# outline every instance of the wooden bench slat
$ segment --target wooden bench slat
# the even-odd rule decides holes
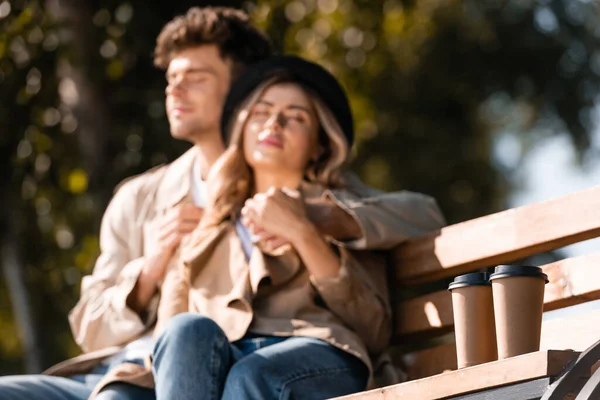
[[[591,254],[567,259],[547,265],[543,267],[544,271],[549,277],[550,283],[546,286],[544,311],[554,310],[577,304],[599,299],[600,295],[600,253]]]
[[[447,291],[440,291],[401,302],[396,306],[396,318],[395,341],[400,342],[408,340],[416,336],[429,336],[440,334],[453,328],[453,314],[451,294]]]
[[[401,357],[402,363],[402,367],[407,375],[407,380],[413,380],[435,375],[440,373],[457,369],[457,365],[456,348],[455,343],[450,343],[406,354]]]
[[[600,299],[600,252],[588,255],[566,259],[543,266],[544,272],[548,274],[550,282],[546,285],[544,310],[549,311],[593,300]],[[441,291],[398,303],[396,311],[396,341],[408,340],[413,337],[431,336],[445,333],[453,328],[453,316],[451,294],[447,291]]]
[[[447,227],[437,232],[418,238],[413,239],[395,249],[394,256],[398,280],[403,284],[430,282],[446,277],[457,275],[481,267],[505,263],[595,237],[600,235],[600,185],[592,188],[556,199],[544,202],[512,209]]]
[[[560,318],[543,321],[540,345],[540,350],[556,349],[560,350],[569,349],[577,351],[583,351],[600,339],[600,309],[576,313]],[[409,379],[418,379],[437,374],[449,370],[457,369],[456,348],[454,342],[419,351],[406,354],[401,357],[404,369]]]
[[[543,349],[570,349],[578,351],[583,351],[600,339],[600,309],[582,312],[560,318],[543,321],[540,348]]]
[[[507,359],[428,377],[362,393],[341,397],[337,399],[383,400],[394,399],[398,400],[405,399],[434,400],[490,388],[502,386],[513,383],[526,381],[558,374],[569,361],[576,359],[579,353],[572,351],[564,351],[548,350],[523,355]]]

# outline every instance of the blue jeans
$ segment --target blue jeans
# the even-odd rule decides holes
[[[364,390],[368,380],[368,369],[359,359],[321,340],[305,337],[248,337],[230,344],[221,328],[212,320],[197,314],[185,313],[176,316],[170,321],[154,347],[153,356],[153,369],[156,385],[156,396],[158,400],[178,399],[266,400],[277,399],[314,400],[340,396]]]
[[[100,365],[88,374],[75,376],[71,378],[38,375],[5,376],[0,378],[0,400],[87,400],[96,385],[104,375],[112,366]],[[123,383],[116,383],[107,386],[95,399],[102,400],[155,400],[154,391]]]

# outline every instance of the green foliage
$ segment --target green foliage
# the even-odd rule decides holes
[[[42,297],[53,295],[57,289],[43,284],[46,271],[55,271],[54,276],[63,270],[55,268],[60,258],[47,259],[42,268],[35,268],[51,252],[56,253],[57,245],[53,237],[64,224],[65,212],[71,199],[65,197],[57,182],[59,169],[68,170],[79,163],[74,137],[65,135],[60,131],[59,100],[56,95],[58,83],[55,72],[59,49],[56,24],[41,8],[39,2],[26,2],[19,8],[17,3],[10,3],[12,8],[9,15],[4,18],[0,40],[0,76],[2,81],[0,119],[2,135],[0,141],[0,184],[3,192],[2,223],[2,234],[6,236],[11,228],[23,241],[23,266],[26,270],[30,287],[35,288],[37,297],[34,302],[40,305]],[[2,354],[15,360],[15,364],[3,360],[1,368],[9,368],[20,364],[19,343],[15,343],[16,326],[2,323]],[[54,307],[40,307],[40,312],[50,311],[49,317],[59,318],[59,314],[56,305],[60,305],[60,295]],[[75,155],[63,163],[52,163],[58,159],[62,159],[67,152]],[[3,309],[3,320],[7,317],[4,312],[10,310],[9,306]],[[4,2],[0,7],[5,10],[8,3]],[[58,289],[62,286],[63,279],[55,279],[60,282]],[[4,296],[1,303],[6,304]]]
[[[492,148],[496,135],[506,131],[520,136],[524,151],[534,143],[533,131],[547,135],[569,133],[582,155],[589,146],[591,114],[597,93],[600,68],[598,9],[594,2],[576,0],[512,1],[474,0],[404,0],[258,0],[243,4],[256,23],[266,30],[280,51],[298,53],[323,64],[339,77],[348,91],[356,118],[357,142],[351,166],[366,181],[385,190],[406,189],[428,193],[438,198],[451,223],[500,210],[511,187],[506,168],[493,161]],[[66,315],[77,300],[80,277],[90,272],[99,250],[97,242],[100,218],[116,184],[122,179],[174,158],[187,147],[171,140],[164,112],[164,76],[151,65],[155,38],[165,22],[198,3],[191,1],[142,3],[108,0],[103,2],[24,0],[0,1],[0,186],[3,192],[0,210],[0,240],[16,236],[38,331],[42,333],[44,366],[78,352],[69,334]],[[5,277],[0,277],[0,374],[23,371],[23,345],[18,336]],[[241,6],[241,2],[232,1],[224,5]]]
[[[35,0],[10,2],[9,13],[1,18],[0,51],[0,105],[0,162],[1,186],[5,195],[0,224],[16,231],[30,297],[43,342],[45,365],[55,362],[77,351],[70,337],[66,316],[76,301],[81,277],[90,272],[98,252],[99,220],[113,189],[120,180],[176,157],[186,145],[171,142],[163,110],[164,77],[152,65],[151,57],[155,38],[165,21],[158,10],[134,10],[130,4],[118,1],[104,2],[105,8],[89,8],[82,2],[67,2],[56,10],[44,8],[47,2]],[[0,373],[15,372],[22,368],[17,329],[12,323],[2,323],[0,344]],[[8,297],[3,299],[2,321],[10,321]],[[5,10],[7,2],[2,2],[0,10]]]
[[[282,50],[301,54],[324,64],[342,80],[350,94],[358,128],[358,140],[353,166],[367,182],[387,190],[404,188],[432,194],[438,199],[452,223],[502,209],[510,184],[491,161],[491,149],[495,134],[507,129],[524,136],[534,128],[544,127],[552,134],[560,134],[567,130],[580,150],[587,149],[590,127],[590,110],[597,92],[600,61],[596,52],[598,9],[592,2],[576,1],[405,1],[300,0],[275,2],[264,0],[253,6],[254,19],[274,37]]]

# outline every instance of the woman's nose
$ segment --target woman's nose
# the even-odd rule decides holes
[[[274,114],[270,116],[266,122],[265,126],[274,129],[280,129],[284,127],[286,123],[286,119],[282,113],[274,113]]]

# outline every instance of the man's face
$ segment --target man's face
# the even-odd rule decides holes
[[[196,143],[209,139],[206,135],[213,135],[215,139],[220,139],[219,130],[223,103],[229,90],[231,78],[231,61],[221,58],[217,45],[203,45],[183,50],[174,55],[167,70],[166,108],[172,134],[174,138]]]

